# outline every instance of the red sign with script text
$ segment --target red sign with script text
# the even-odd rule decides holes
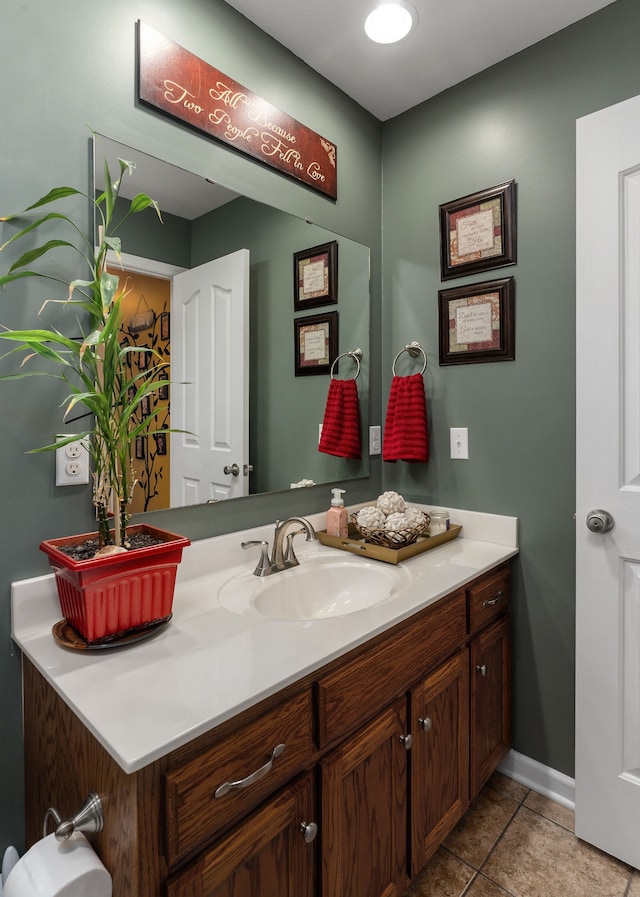
[[[139,100],[241,151],[335,199],[337,195],[337,146],[265,101],[216,69],[143,23],[138,22],[139,58],[138,94]]]

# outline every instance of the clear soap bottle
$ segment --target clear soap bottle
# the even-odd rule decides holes
[[[330,507],[327,513],[327,534],[333,536],[341,538],[348,538],[348,516],[342,496],[345,492],[345,489],[336,488],[332,489],[333,496]]]

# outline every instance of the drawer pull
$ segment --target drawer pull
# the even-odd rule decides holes
[[[478,672],[484,677],[486,676],[487,670],[486,664],[481,664],[483,665],[477,665],[476,667],[476,671]]]
[[[485,607],[494,606],[498,604],[502,600],[503,594],[501,590],[494,599],[487,600],[483,601],[482,606]]]
[[[257,770],[246,777],[240,780],[232,782],[225,782],[217,788],[214,794],[214,798],[220,798],[224,796],[231,790],[245,788],[253,784],[261,779],[271,771],[274,761],[284,752],[286,745],[282,743],[276,746],[273,750],[269,761]]]
[[[312,843],[316,837],[318,831],[318,827],[316,823],[311,822],[311,823],[302,822],[300,825],[300,831],[302,832],[304,839],[306,843]]]
[[[432,727],[432,722],[431,718],[427,717],[425,718],[419,718],[418,721],[420,725],[424,732],[430,731]]]

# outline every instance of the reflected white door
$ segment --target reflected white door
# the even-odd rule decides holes
[[[634,866],[640,868],[640,96],[577,121],[577,412],[576,775],[576,835]],[[615,521],[613,530],[600,534],[589,531],[585,522],[591,509],[605,509]]]
[[[249,250],[243,249],[178,275],[173,280],[171,326],[171,426],[188,432],[171,434],[171,506],[180,506],[238,497],[248,493],[248,477],[243,472],[248,460],[249,300]]]

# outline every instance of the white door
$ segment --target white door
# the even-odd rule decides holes
[[[579,120],[577,124],[577,434],[576,805],[576,835],[639,869],[640,865],[640,101],[638,97]],[[613,529],[604,533],[591,532],[586,526],[589,511],[601,508],[613,517]]]
[[[171,426],[188,432],[171,434],[171,506],[181,506],[242,496],[248,493],[248,479],[244,466],[248,464],[249,298],[249,250],[243,249],[178,275],[173,280],[171,324]]]

